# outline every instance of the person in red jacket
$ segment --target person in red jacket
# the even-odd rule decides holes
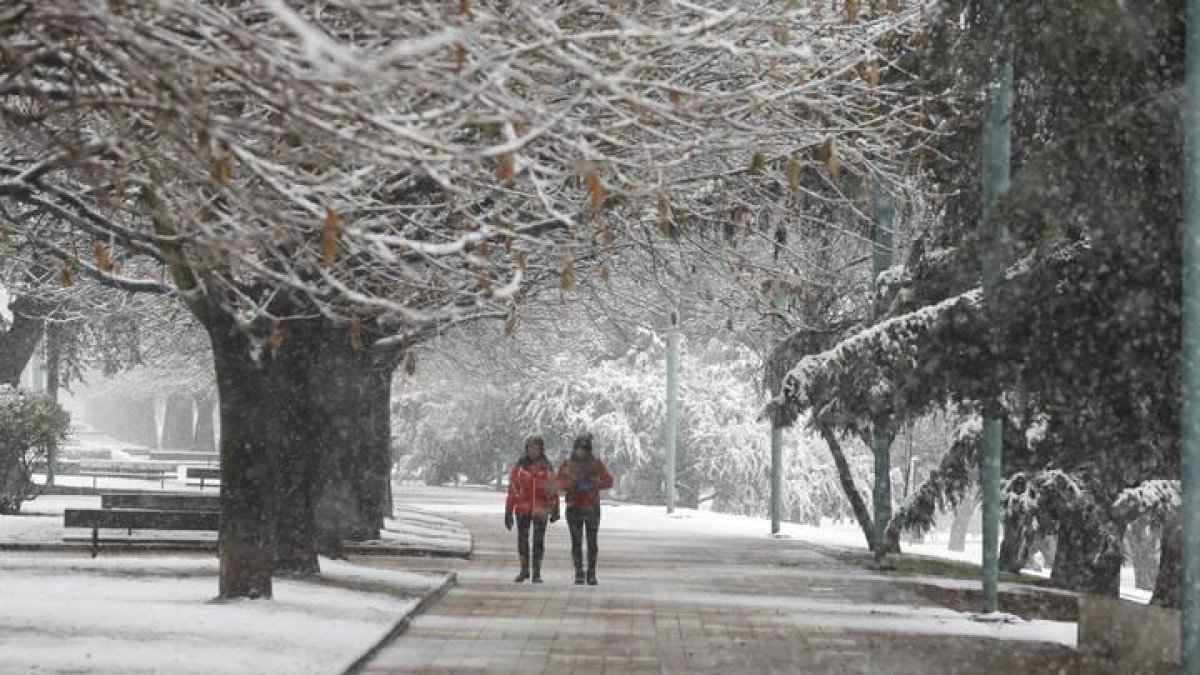
[[[604,463],[593,455],[592,434],[583,434],[575,438],[570,457],[561,464],[557,473],[559,490],[565,493],[567,505],[566,515],[571,537],[571,543],[575,572],[575,584],[584,584],[585,578],[582,562],[582,542],[585,531],[588,545],[586,584],[597,585],[596,568],[598,553],[597,537],[600,518],[600,491],[613,487],[613,478]]]
[[[531,435],[525,442],[523,455],[510,471],[505,512],[505,526],[511,532],[514,522],[514,513],[518,530],[518,551],[520,558],[520,572],[514,581],[519,584],[531,578],[529,537],[531,528],[533,533],[532,583],[542,583],[541,571],[547,522],[556,522],[560,516],[557,484],[550,462],[546,457],[543,438]]]

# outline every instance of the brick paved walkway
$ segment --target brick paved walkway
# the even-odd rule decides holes
[[[600,536],[599,587],[572,586],[567,532],[563,522],[551,527],[547,538],[546,585],[512,584],[516,568],[515,544],[502,526],[502,496],[482,490],[406,489],[401,500],[463,520],[476,536],[475,560],[445,564],[459,571],[460,585],[374,660],[369,673],[789,673],[953,675],[1096,672],[1080,662],[1071,648],[1030,640],[1003,640],[969,633],[989,629],[937,606],[867,570],[848,567],[794,541],[704,532],[701,525],[680,521],[675,533],[671,521],[644,522],[668,517],[632,507],[605,507]],[[429,561],[401,563],[429,567]]]

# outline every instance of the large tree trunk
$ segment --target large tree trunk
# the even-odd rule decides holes
[[[217,373],[221,436],[222,516],[220,539],[222,597],[269,597],[272,573],[312,574],[319,573],[318,552],[338,556],[343,539],[377,538],[384,508],[381,481],[387,481],[379,444],[390,445],[389,401],[390,368],[386,380],[370,377],[367,355],[350,347],[344,329],[321,319],[301,319],[281,322],[284,346],[256,359],[250,357],[247,343],[234,325],[209,327]],[[378,396],[386,397],[378,408],[372,406]]]
[[[364,481],[360,502],[360,515],[364,533],[376,539],[384,526],[384,518],[392,516],[391,475],[392,463],[391,412],[392,368],[385,366],[371,371],[369,378],[370,394],[367,403],[370,414],[369,426],[371,431],[367,457],[371,461],[370,471],[363,476]]]
[[[948,550],[956,552],[964,552],[966,547],[966,540],[972,518],[978,505],[978,500],[973,496],[965,495],[955,509],[948,542]]]
[[[213,415],[216,402],[211,395],[195,398],[196,416],[195,430],[192,450],[199,452],[215,452],[216,444]]]
[[[313,559],[307,549],[314,545],[321,554],[335,558],[344,557],[343,542],[378,539],[389,504],[391,455],[390,402],[391,375],[396,362],[387,354],[381,355],[353,348],[343,327],[323,324],[306,337],[306,353],[320,357],[310,358],[305,367],[296,369],[308,392],[307,408],[300,423],[306,427],[302,446],[286,450],[284,472],[297,475],[297,481],[283,493],[284,510],[311,519],[304,527],[281,518],[279,532],[280,570],[306,572],[311,570],[295,561]],[[311,475],[311,480],[298,480],[301,475]]]
[[[1182,552],[1181,525],[1179,517],[1175,516],[1166,520],[1161,527],[1161,531],[1159,565],[1154,589],[1150,604],[1174,608],[1181,608],[1181,597],[1180,592]]]
[[[1060,587],[1075,591],[1115,597],[1119,595],[1122,557],[1120,547],[1122,532],[1115,532],[1115,526],[1108,527],[1096,518],[1080,512],[1070,512],[1060,517],[1056,557],[1051,576],[1052,582]]]
[[[387,357],[356,350],[349,346],[342,331],[334,331],[326,340],[327,367],[337,371],[338,387],[327,386],[318,401],[325,427],[317,434],[321,457],[321,491],[318,499],[317,516],[322,553],[334,556],[342,555],[342,542],[377,539],[382,528],[390,490],[391,443],[390,412],[391,379],[395,363]]]
[[[319,572],[314,511],[318,477],[318,449],[312,441],[313,429],[322,423],[311,405],[316,396],[310,371],[321,355],[313,350],[322,322],[303,319],[282,322],[280,329],[285,341],[282,347],[252,358],[248,342],[232,322],[222,321],[209,328],[216,368],[221,431],[222,520],[219,540],[221,563],[221,597],[270,597],[272,573],[313,574]]]
[[[329,335],[322,349],[322,367],[317,370],[317,376],[330,382],[316,394],[315,405],[320,424],[313,432],[312,441],[316,449],[320,475],[315,514],[320,552],[329,557],[344,558],[343,542],[354,537],[357,523],[358,501],[357,478],[364,470],[363,461],[370,436],[366,377],[367,373],[361,358],[334,336]]]
[[[1005,514],[1003,521],[1004,526],[1003,537],[999,550],[999,570],[1014,573],[1020,573],[1025,566],[1028,558],[1030,547],[1029,527],[1025,519],[1019,515]]]
[[[286,407],[304,393],[291,390],[281,379],[271,363],[256,363],[247,352],[248,347],[231,322],[223,332],[220,326],[209,328],[218,387],[222,432],[220,443],[221,465],[221,516],[219,539],[219,598],[271,598],[275,552],[276,514],[276,485]]]
[[[0,332],[0,385],[7,384],[17,388],[21,375],[27,366],[43,336],[45,320],[41,318],[32,318],[24,312],[34,309],[28,302],[19,299],[11,304],[13,320],[8,332]]]
[[[891,524],[892,518],[891,449],[894,437],[890,427],[890,419],[882,418],[874,422],[875,431],[864,439],[873,454],[874,468],[874,481],[872,494],[873,502],[873,522],[885,527]],[[882,561],[886,553],[899,553],[900,549],[898,532],[889,537],[887,531],[881,533],[875,529],[876,540],[872,548],[876,562]],[[881,541],[879,536],[885,535]]]
[[[194,418],[192,398],[184,395],[173,394],[168,397],[165,410],[161,445],[164,450],[185,450],[192,447],[194,440]]]
[[[874,550],[875,543],[874,528],[871,516],[866,504],[858,490],[844,452],[835,434],[825,426],[821,426],[819,430],[826,442],[836,466],[840,483],[844,493],[850,502],[852,510],[868,544],[869,549]]]
[[[339,371],[324,369],[329,357],[324,351],[322,336],[326,326],[321,320],[294,321],[286,325],[286,345],[274,360],[281,370],[281,383],[294,393],[284,414],[284,423],[288,429],[287,442],[279,447],[279,510],[276,526],[275,572],[281,574],[305,576],[319,573],[319,544],[318,507],[324,472],[332,469],[322,465],[326,433],[332,421],[328,412],[318,402],[339,390]]]
[[[1130,560],[1134,569],[1135,587],[1141,590],[1154,590],[1159,562],[1158,547],[1160,537],[1156,527],[1143,518],[1131,523],[1127,530],[1127,538],[1130,555]]]
[[[119,439],[155,450],[159,444],[159,439],[153,399],[147,398],[126,399],[126,405],[121,406],[121,414],[124,418],[126,431],[118,437]]]

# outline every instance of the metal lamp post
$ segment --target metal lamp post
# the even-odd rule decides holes
[[[679,311],[676,300],[672,297],[669,313],[669,328],[667,346],[666,396],[667,400],[667,425],[665,437],[666,445],[666,503],[667,513],[674,513],[676,501],[676,465],[677,435],[679,411],[679,375],[680,353]]]
[[[1182,483],[1181,516],[1182,555],[1181,596],[1181,654],[1183,675],[1200,675],[1200,541],[1200,0],[1187,0],[1186,100],[1184,113],[1185,161],[1183,274],[1182,435],[1181,473]]]
[[[996,204],[1009,188],[1010,179],[1011,120],[1013,88],[1013,70],[1010,56],[1006,50],[998,59],[983,123],[982,156],[982,180],[983,196],[982,215],[985,239],[982,281],[983,300],[986,308],[993,304],[1004,272],[1004,249],[1007,237],[1005,226],[995,215]],[[985,402],[981,471],[983,550],[983,597],[985,614],[998,611],[998,586],[1000,522],[1000,488],[1002,468],[1002,421],[997,400]]]

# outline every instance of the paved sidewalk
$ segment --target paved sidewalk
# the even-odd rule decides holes
[[[516,568],[515,542],[502,525],[502,495],[488,491],[405,488],[401,499],[464,521],[475,535],[475,560],[446,562],[459,572],[459,585],[374,660],[368,673],[789,673],[954,675],[1099,672],[1067,647],[1038,640],[1041,627],[1061,637],[1064,626],[1028,626],[1001,639],[987,635],[991,628],[939,607],[869,571],[846,566],[795,541],[704,531],[704,524],[670,520],[637,507],[606,507],[600,529],[599,587],[572,586],[568,537],[564,523],[551,526],[547,539],[546,585],[512,584]]]

